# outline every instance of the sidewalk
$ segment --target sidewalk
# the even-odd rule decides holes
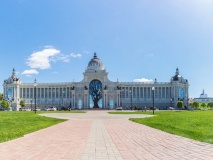
[[[129,121],[128,118],[133,117],[142,117],[147,115],[114,115],[106,113],[106,111],[89,111],[85,114],[47,114],[56,117],[65,118],[70,120],[54,126],[29,134],[21,138],[0,144],[0,159],[5,160],[9,159],[14,160],[23,160],[27,159],[38,160],[103,160],[146,160],[170,160],[174,159],[187,160],[191,159],[208,160],[213,160],[213,145],[199,142],[167,133],[142,125]]]

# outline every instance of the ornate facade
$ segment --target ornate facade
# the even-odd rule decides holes
[[[8,99],[11,104],[12,110],[18,110],[20,106],[20,101],[24,100],[27,108],[34,107],[35,99],[36,97],[36,103],[39,108],[43,109],[52,106],[56,107],[59,109],[63,108],[82,109],[96,108],[107,109],[114,109],[118,107],[123,107],[123,109],[128,109],[130,106],[144,108],[144,107],[148,108],[153,105],[153,94],[154,96],[154,102],[156,107],[160,109],[165,109],[169,106],[175,107],[178,100],[182,100],[187,107],[188,93],[188,89],[189,85],[187,80],[180,76],[178,68],[176,71],[175,76],[171,77],[170,82],[157,82],[157,80],[148,83],[144,82],[113,82],[108,79],[108,73],[100,59],[99,59],[95,53],[93,57],[88,64],[87,68],[83,74],[84,76],[83,80],[79,82],[57,83],[37,83],[36,89],[33,83],[24,83],[16,76],[16,72],[13,68],[12,76],[5,80],[3,85],[4,91],[4,99]],[[151,89],[154,87],[154,91]]]

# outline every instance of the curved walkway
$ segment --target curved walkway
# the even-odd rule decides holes
[[[106,111],[89,111],[85,114],[47,114],[44,116],[50,116],[69,119],[68,121],[27,135],[21,138],[0,144],[0,159],[5,160],[9,159],[14,160],[14,159],[23,160],[27,159],[38,160],[103,160],[157,160],[173,160],[171,159],[190,160],[194,159],[203,160],[213,160],[213,145],[200,142],[181,137],[129,121],[128,118],[133,117],[144,117],[148,115],[114,115],[106,113]]]

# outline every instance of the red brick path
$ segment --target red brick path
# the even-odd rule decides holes
[[[21,138],[0,144],[0,160],[27,160],[25,159],[34,160],[99,160],[144,160],[171,160],[175,159],[186,160],[192,160],[196,159],[201,160],[213,160],[213,145],[199,142],[167,133],[142,125],[129,121],[128,118],[133,117],[143,117],[147,115],[111,115],[106,113],[106,111],[89,111],[85,114],[47,114],[47,116],[51,116],[69,119],[68,121],[27,135]]]

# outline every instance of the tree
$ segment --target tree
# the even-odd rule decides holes
[[[179,109],[183,109],[183,102],[182,101],[178,101],[177,104],[177,106]]]
[[[198,109],[200,105],[199,102],[195,101],[194,103],[193,101],[193,108],[197,110]]]
[[[10,104],[9,103],[8,101],[4,100],[3,100],[1,104],[1,105],[4,109],[8,108]]]
[[[102,86],[101,82],[97,80],[93,80],[90,84],[89,88],[89,92],[91,96],[94,103],[93,109],[94,108],[100,108],[98,104],[98,102],[102,97]]]
[[[21,100],[20,103],[21,107],[25,107],[25,105],[26,105],[24,100]]]
[[[0,100],[1,102],[3,98],[3,94],[0,93]]]
[[[208,107],[213,108],[213,102],[209,102],[207,105]]]
[[[206,108],[207,107],[206,103],[201,103],[201,105],[199,105],[203,108]]]

